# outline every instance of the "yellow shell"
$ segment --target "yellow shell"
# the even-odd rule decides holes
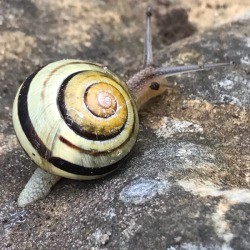
[[[139,124],[137,111],[126,84],[114,74],[100,65],[79,60],[63,60],[46,65],[28,77],[20,87],[14,101],[13,116],[14,127],[18,138],[23,148],[36,164],[48,172],[67,178],[78,179],[94,179],[104,176],[121,165],[121,161],[129,154],[136,140]]]

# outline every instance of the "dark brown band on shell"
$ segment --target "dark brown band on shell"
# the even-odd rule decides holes
[[[40,138],[37,134],[31,121],[28,110],[28,101],[27,99],[30,85],[33,79],[36,75],[36,74],[44,67],[40,68],[29,76],[23,83],[19,93],[17,104],[18,108],[17,112],[21,127],[27,138],[30,142],[31,144],[36,150],[39,154],[41,156],[46,159],[50,158],[51,154],[51,153],[44,144]]]
[[[93,131],[94,132],[84,130],[68,115],[65,103],[65,95],[64,97],[65,90],[69,81],[76,75],[85,71],[80,71],[75,73],[68,76],[63,82],[61,86],[58,94],[57,103],[62,116],[65,121],[65,122],[75,133],[84,138],[89,140],[98,141],[103,141],[111,139],[115,137],[121,133],[125,126],[127,121],[127,117],[123,125],[119,130],[114,133],[110,133],[109,135],[98,135]],[[92,111],[91,114],[95,115]],[[134,122],[133,125],[134,127]]]
[[[46,78],[47,79],[43,82],[43,86],[41,94],[42,99],[44,99],[45,92],[46,86],[48,82],[51,77],[52,76],[56,73],[55,72],[64,67],[68,65],[75,64],[82,64],[83,62],[76,61],[74,62],[69,62],[59,66],[53,69]]]
[[[83,176],[87,176],[102,175],[107,174],[123,166],[124,162],[130,157],[131,153],[134,150],[131,150],[128,154],[119,161],[113,164],[106,166],[98,168],[89,168],[77,165],[69,162],[57,157],[53,157],[49,159],[49,162],[58,168],[69,173],[70,173]]]

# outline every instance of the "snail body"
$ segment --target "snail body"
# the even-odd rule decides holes
[[[167,68],[153,66],[150,27],[150,20],[151,12],[149,7],[146,14],[145,66],[129,79],[126,83],[105,67],[95,63],[78,60],[63,60],[48,64],[36,71],[27,78],[20,87],[15,98],[13,108],[13,123],[18,140],[29,157],[39,166],[21,193],[18,199],[18,206],[24,206],[47,195],[51,189],[62,177],[81,180],[88,180],[100,178],[112,172],[123,165],[124,160],[129,156],[137,138],[139,126],[138,111],[142,105],[152,98],[163,93],[168,88],[167,76],[176,75],[182,73],[199,71],[229,65],[228,63],[209,64],[201,66],[197,65],[181,66]]]

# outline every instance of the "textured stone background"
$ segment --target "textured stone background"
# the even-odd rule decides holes
[[[150,102],[140,113],[140,134],[132,157],[120,171],[105,179],[93,182],[81,182],[64,179],[56,186],[48,197],[25,208],[18,208],[16,202],[18,195],[33,172],[35,167],[20,148],[15,137],[11,120],[11,107],[17,89],[26,76],[43,64],[65,58],[80,58],[102,63],[126,79],[143,64],[144,17],[147,1],[129,1],[31,0],[5,0],[0,2],[0,188],[0,249],[174,249],[250,249],[250,113],[250,36],[250,4],[248,0],[176,1],[154,0],[152,4],[154,8],[153,27],[153,36],[155,63],[165,66],[203,61],[221,61],[232,60],[243,63],[243,67],[183,75],[168,80],[176,85],[163,95]]]

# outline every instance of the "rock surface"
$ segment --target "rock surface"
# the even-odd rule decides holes
[[[133,1],[119,1],[115,4],[111,1],[89,1],[88,5],[83,1],[58,0],[54,1],[28,1],[13,0],[0,2],[0,163],[0,249],[250,249],[250,77],[249,73],[250,55],[250,5],[248,1],[203,1],[201,6],[190,1],[154,1],[153,36],[155,62],[166,66],[204,61],[221,61],[232,60],[243,63],[242,68],[237,67],[194,74],[188,74],[169,79],[175,86],[162,96],[151,101],[140,113],[141,124],[139,137],[132,157],[120,171],[102,180],[91,182],[81,182],[64,179],[56,186],[48,197],[22,209],[17,207],[17,197],[36,167],[26,156],[20,147],[15,137],[11,120],[11,107],[17,89],[25,77],[38,67],[49,62],[65,58],[79,58],[99,62],[126,78],[139,68],[143,59],[144,17],[147,1],[143,1],[131,10]],[[213,16],[213,22],[208,17]]]

